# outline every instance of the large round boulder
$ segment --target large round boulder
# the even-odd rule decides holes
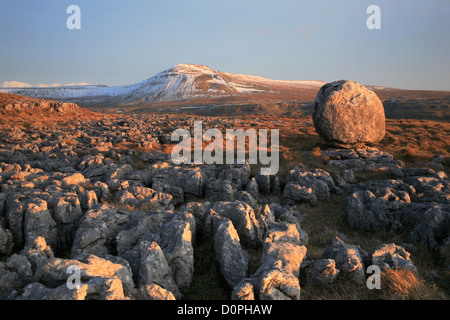
[[[319,91],[315,101],[315,107],[313,115],[313,119],[316,130],[323,139],[333,146],[349,147],[371,143],[376,143],[382,140],[385,134],[385,116],[383,104],[374,92],[359,84],[353,81],[341,80],[324,85]]]

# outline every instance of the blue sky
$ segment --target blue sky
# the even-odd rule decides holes
[[[34,85],[43,84],[93,83],[109,85],[121,85],[135,83],[148,78],[178,63],[204,64],[218,71],[257,75],[273,79],[334,81],[340,79],[350,79],[365,84],[380,85],[409,89],[450,90],[450,0],[341,0],[327,0],[304,1],[298,0],[53,0],[1,0],[0,5],[0,85],[6,81],[18,81]],[[81,8],[81,30],[70,30],[66,27],[67,7],[74,4]],[[367,7],[374,4],[381,8],[381,30],[370,30],[366,27]]]

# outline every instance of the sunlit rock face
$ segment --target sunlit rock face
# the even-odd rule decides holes
[[[327,142],[335,146],[351,146],[361,144],[381,142],[385,134],[385,116],[383,104],[374,92],[353,81],[341,80],[326,84],[320,89],[315,101],[315,107],[313,115],[314,124],[317,131]]]

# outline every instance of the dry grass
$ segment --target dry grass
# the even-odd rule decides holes
[[[375,290],[369,290],[365,283],[357,283],[349,279],[338,277],[333,284],[320,287],[312,287],[304,285],[303,282],[304,275],[301,276],[301,300],[371,300],[380,299],[378,292]]]
[[[436,155],[450,156],[450,123],[425,120],[386,120],[386,134],[384,138],[379,144],[375,145],[379,149],[393,154],[395,158],[404,161],[409,165],[418,162],[428,162]],[[447,172],[450,165],[447,160],[443,165]]]
[[[338,277],[334,283],[326,286],[318,287],[310,287],[303,285],[302,288],[301,299],[306,300],[447,300],[448,298],[442,290],[432,284],[428,284],[415,273],[409,270],[402,269],[396,270],[392,270],[388,269],[381,272],[381,288],[370,290],[365,283],[357,283],[349,279]]]
[[[381,150],[392,154],[395,159],[404,161],[406,165],[411,166],[417,163],[428,163],[434,156],[439,155],[450,157],[450,123],[425,120],[394,120],[386,119],[386,134],[383,140],[379,143],[372,146]],[[328,147],[325,142],[316,132],[310,117],[304,118],[291,117],[293,118],[283,119],[285,124],[280,130],[280,160],[282,169],[281,172],[282,175],[290,169],[295,164],[301,162],[308,168],[324,168],[325,163],[321,155],[321,150]],[[443,164],[444,170],[449,175],[450,161],[446,160]],[[311,151],[307,154],[303,151]]]
[[[427,284],[416,273],[409,270],[402,269],[393,270],[389,269],[382,272],[382,284],[383,296],[388,299],[399,300],[426,300],[447,299],[445,294],[435,286]]]
[[[109,117],[116,117],[113,115],[107,115],[94,112],[81,108],[75,112],[67,112],[63,114],[52,110],[37,108],[30,109],[24,108],[21,110],[11,110],[7,111],[1,107],[10,104],[22,104],[26,105],[31,104],[38,104],[46,100],[42,99],[35,99],[17,95],[0,93],[0,131],[7,131],[12,128],[20,128],[26,130],[33,131],[43,127],[49,127],[61,126],[68,123],[81,120],[86,121],[97,121]]]
[[[392,296],[397,296],[401,298],[407,298],[411,296],[414,292],[419,291],[424,287],[423,281],[418,278],[417,274],[409,270],[402,269],[396,270],[387,269],[383,272],[383,276],[384,280],[383,283]]]
[[[231,295],[231,290],[223,277],[220,273],[219,264],[215,258],[214,249],[214,245],[213,238],[205,241],[198,241],[194,246],[194,273],[193,280],[187,292],[183,296],[183,300],[229,300]]]

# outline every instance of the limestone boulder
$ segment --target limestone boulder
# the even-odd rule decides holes
[[[315,107],[313,115],[313,119],[316,130],[322,138],[333,145],[342,146],[371,143],[376,143],[382,140],[385,134],[385,116],[383,104],[376,94],[372,91],[354,81],[340,80],[325,85],[320,89],[315,101]]]

